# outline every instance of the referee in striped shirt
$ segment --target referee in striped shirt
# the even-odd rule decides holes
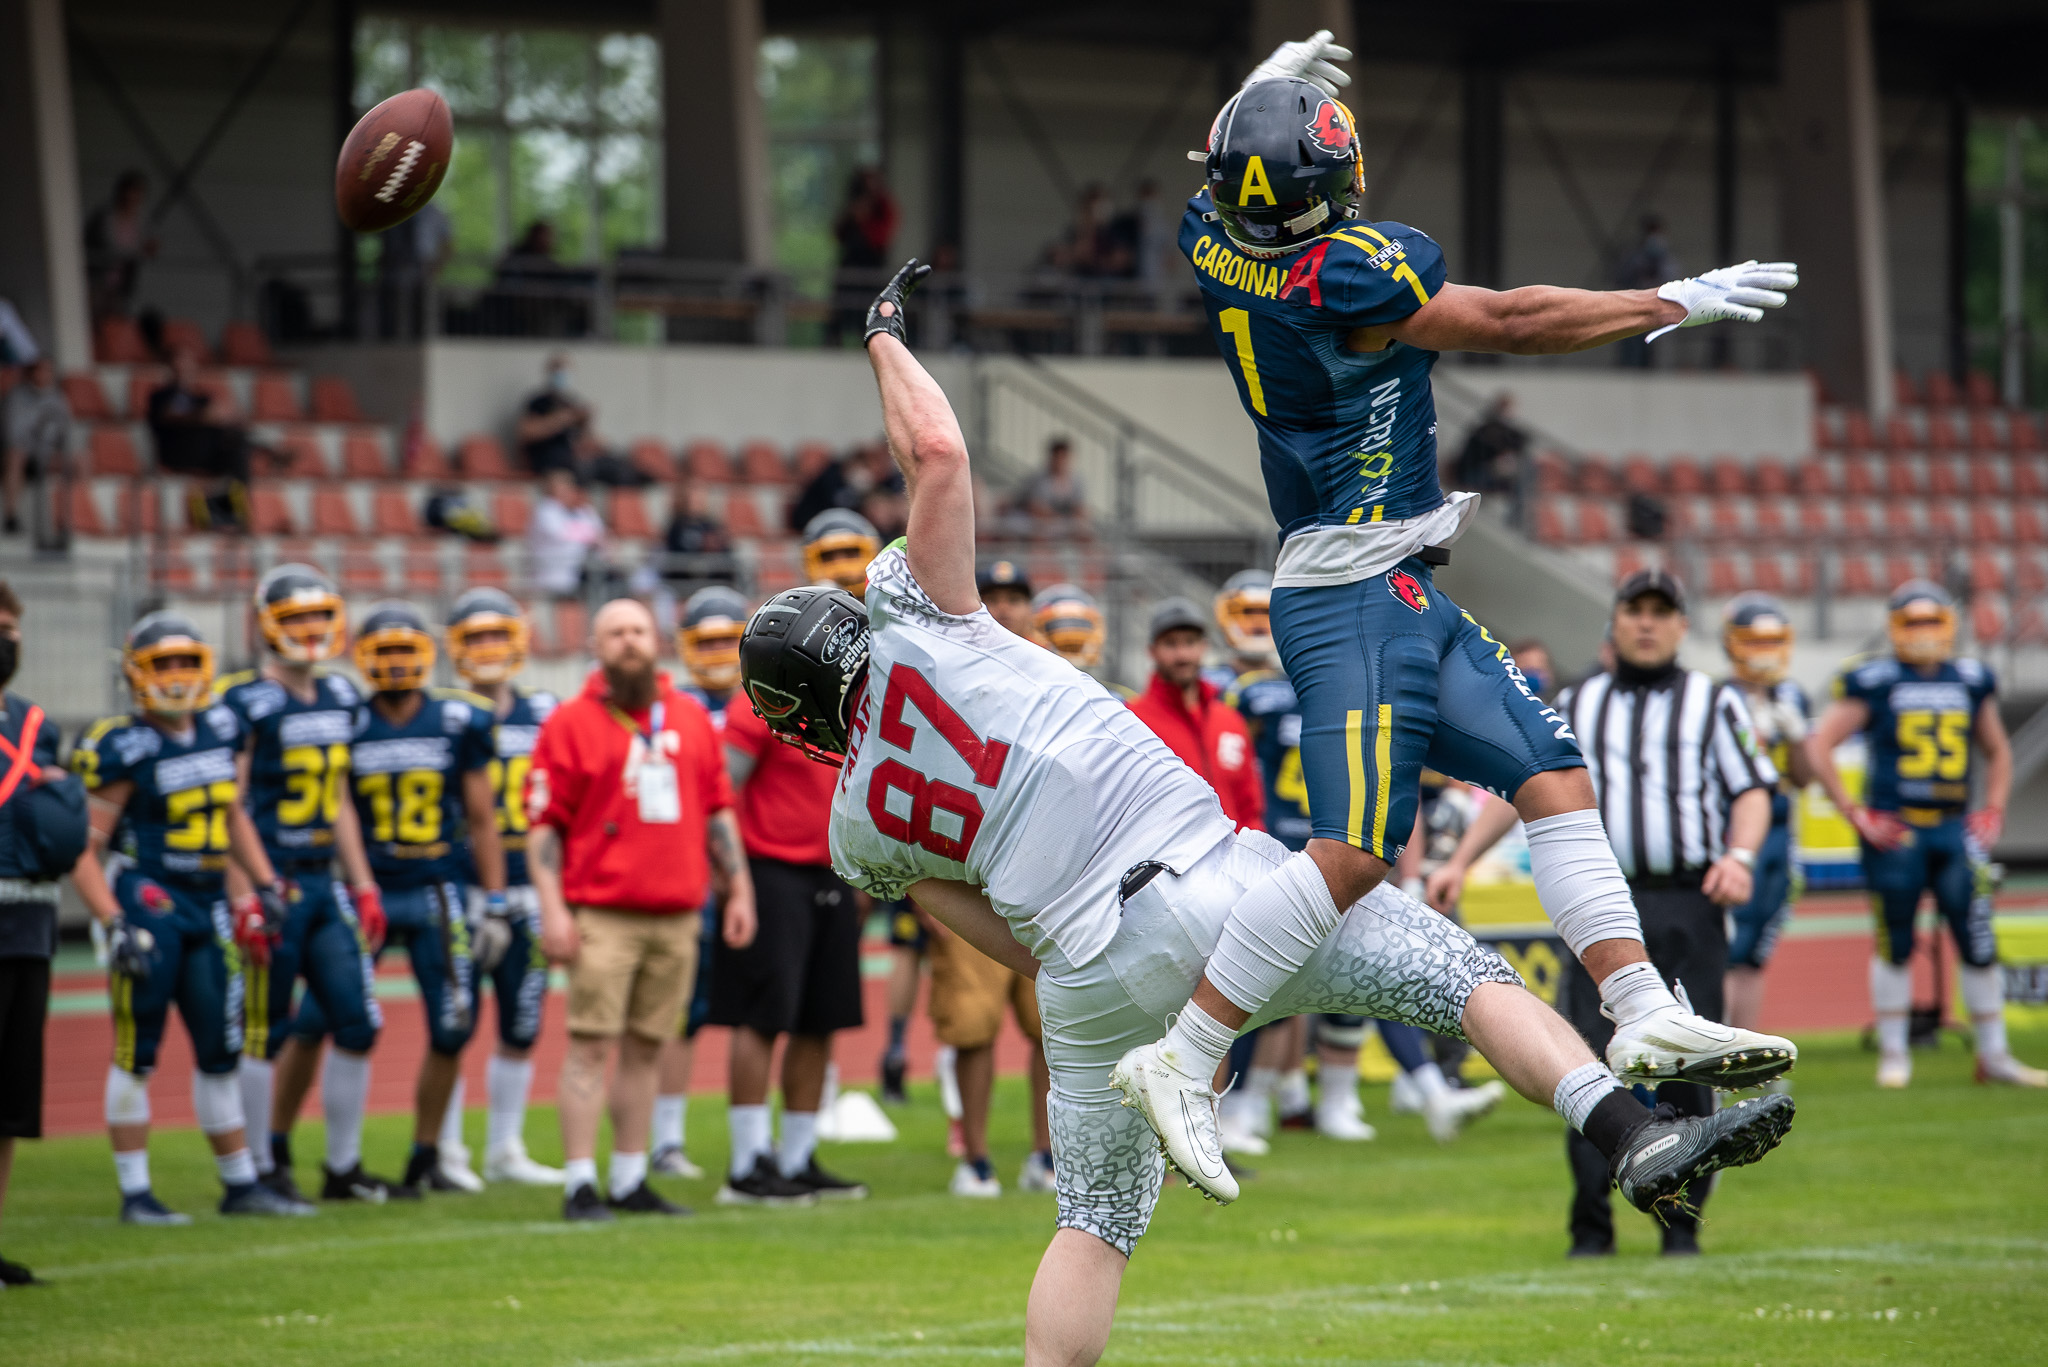
[[[1630,575],[1617,590],[1611,626],[1615,665],[1561,692],[1554,705],[1568,719],[1587,761],[1610,843],[1633,892],[1652,964],[1690,998],[1692,1010],[1720,1021],[1728,950],[1724,909],[1748,901],[1757,850],[1768,832],[1775,770],[1754,739],[1750,715],[1738,687],[1678,664],[1679,648],[1687,630],[1685,589],[1670,573],[1652,568]],[[1575,1184],[1570,1221],[1573,1257],[1606,1256],[1615,1251],[1608,1162],[1591,1143],[1572,1131],[1567,1148]],[[1595,1049],[1603,1054],[1614,1028],[1601,1012],[1597,986],[1576,960],[1567,960],[1558,1007]],[[1514,823],[1513,808],[1495,801],[1475,821],[1452,861],[1459,875]],[[1657,1087],[1657,1100],[1687,1115],[1708,1114],[1715,1105],[1710,1087],[1669,1081]],[[1666,1256],[1697,1254],[1697,1215],[1676,1217],[1662,1231]],[[1694,1212],[1704,1202],[1710,1183],[1686,1193]]]

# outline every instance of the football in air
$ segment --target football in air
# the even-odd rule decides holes
[[[336,170],[336,207],[342,222],[354,232],[381,233],[408,218],[429,202],[446,174],[453,147],[452,117],[446,101],[432,89],[418,88],[395,95],[372,108],[353,128],[342,148]]]

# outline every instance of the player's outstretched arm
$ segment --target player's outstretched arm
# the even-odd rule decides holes
[[[878,383],[889,448],[906,481],[909,505],[906,551],[912,573],[931,600],[943,611],[965,616],[979,610],[980,602],[975,586],[975,524],[971,476],[964,438],[946,395],[904,344],[903,301],[930,270],[913,259],[900,270],[870,308],[864,340]]]

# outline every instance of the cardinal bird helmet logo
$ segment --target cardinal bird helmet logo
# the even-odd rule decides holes
[[[1429,601],[1419,581],[1406,571],[1393,570],[1384,577],[1391,593],[1407,607],[1419,614],[1429,608]]]
[[[1355,156],[1356,146],[1351,120],[1347,112],[1336,101],[1325,99],[1319,103],[1311,121],[1305,126],[1311,140],[1320,150],[1340,159]]]

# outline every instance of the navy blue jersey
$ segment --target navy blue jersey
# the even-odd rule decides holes
[[[111,846],[147,877],[218,896],[228,862],[230,809],[240,800],[235,761],[245,737],[234,711],[217,703],[196,715],[183,738],[168,734],[142,719],[125,715],[104,719],[90,727],[74,749],[70,762],[90,792],[125,781],[133,784]]]
[[[493,717],[486,700],[462,690],[435,688],[426,690],[416,714],[402,726],[391,723],[370,702],[357,707],[350,753],[352,793],[376,882],[384,889],[406,889],[466,877],[468,862],[462,776],[488,768],[494,758]]]
[[[1977,720],[1983,701],[1996,695],[1996,680],[1990,668],[1971,658],[1954,658],[1926,673],[1886,656],[1851,662],[1835,680],[1835,696],[1863,701],[1869,713],[1865,728],[1868,750],[1865,804],[1875,810],[1927,809],[1958,812],[1967,805]]]
[[[1196,271],[1212,333],[1257,431],[1271,509],[1284,537],[1310,526],[1406,519],[1430,511],[1444,502],[1437,474],[1436,420],[1429,374],[1438,354],[1396,342],[1374,354],[1354,352],[1345,343],[1351,330],[1405,319],[1440,291],[1446,279],[1441,249],[1422,231],[1396,222],[1349,224],[1292,253],[1270,260],[1252,260],[1229,244],[1206,190],[1189,200],[1178,243]]]
[[[1274,668],[1249,671],[1235,679],[1224,701],[1241,713],[1251,734],[1265,783],[1265,830],[1295,851],[1304,847],[1312,833],[1307,789],[1303,779],[1299,747],[1302,723],[1296,691],[1286,674]]]
[[[721,694],[714,694],[692,683],[682,687],[679,691],[699,702],[709,714],[715,729],[722,732],[725,724],[727,707],[735,694],[732,690]]]
[[[328,864],[334,855],[333,826],[346,790],[349,748],[360,694],[347,679],[337,675],[317,675],[314,701],[303,701],[278,681],[249,670],[222,678],[215,692],[220,703],[233,711],[245,730],[250,762],[247,801],[257,830],[273,862],[285,870]]]
[[[1773,795],[1773,827],[1788,826],[1797,789],[1791,777],[1790,750],[1799,741],[1786,733],[1759,708],[1751,706],[1758,742],[1764,748],[1780,777]],[[1812,722],[1812,713],[1810,702],[1804,690],[1794,681],[1785,678],[1768,690],[1769,699],[1805,722]]]
[[[539,730],[558,704],[554,694],[544,691],[527,691],[514,687],[512,705],[503,717],[494,717],[492,732],[493,755],[488,770],[496,806],[497,826],[503,847],[507,887],[530,884],[525,853],[529,820],[525,800],[526,783]],[[476,882],[473,862],[466,859],[466,878]]]

